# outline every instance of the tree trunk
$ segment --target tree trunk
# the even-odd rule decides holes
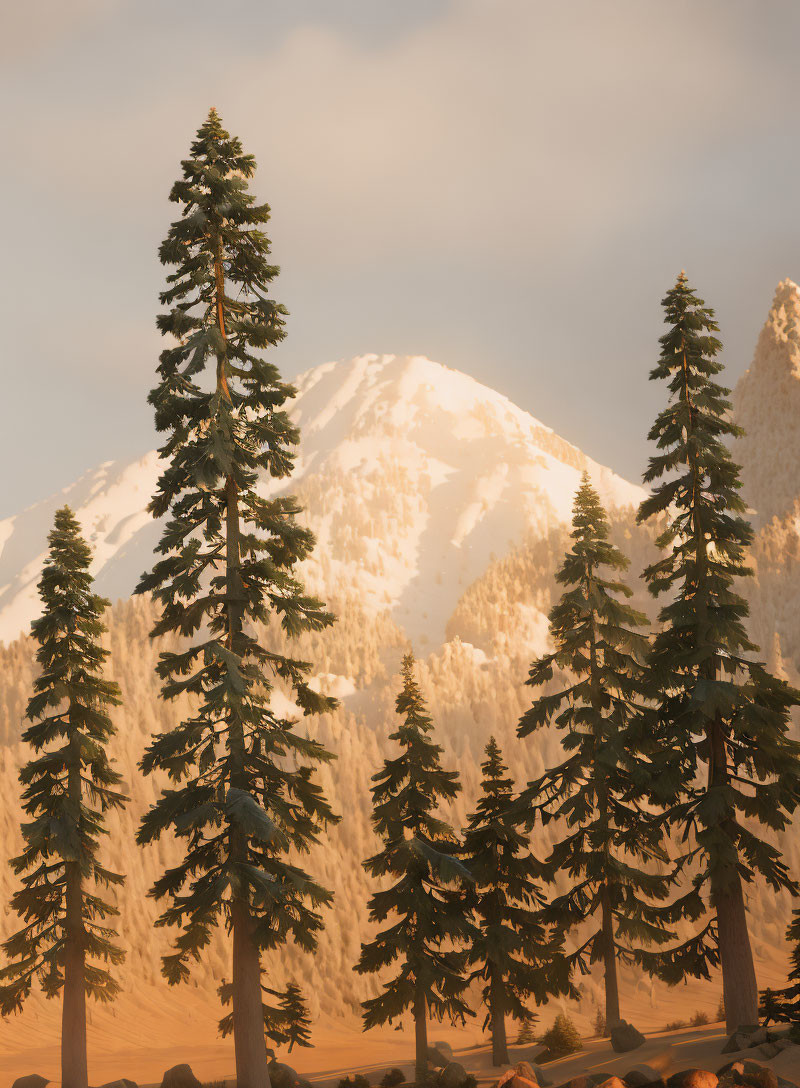
[[[254,923],[247,892],[235,892],[231,902],[231,920],[233,936],[232,1005],[237,1088],[270,1088],[263,1017],[260,952],[253,940]],[[240,520],[237,485],[231,474],[225,484],[226,536],[227,645],[234,654],[240,653],[239,640],[243,626],[244,598],[240,569]],[[233,766],[231,784],[246,791],[248,785],[244,771],[244,732],[241,720],[232,717],[229,721],[229,741]],[[224,284],[221,237],[217,235],[215,264],[217,321],[222,341],[226,344],[224,312]],[[232,861],[245,861],[247,854],[246,839],[239,831],[232,831],[230,848]],[[232,400],[225,370],[226,356],[223,350],[217,361],[217,388],[231,404]]]
[[[726,1030],[733,1033],[739,1026],[758,1025],[758,989],[747,922],[741,878],[737,871],[728,887],[714,894],[719,936],[719,948],[723,980],[723,993],[726,1015]]]
[[[613,920],[608,887],[605,883],[601,890],[604,977],[605,989],[605,1016],[607,1033],[620,1022],[620,1009],[616,951],[613,929]]]
[[[712,901],[716,914],[718,929],[718,942],[723,980],[723,996],[726,1014],[726,1030],[733,1033],[739,1026],[758,1025],[758,987],[749,935],[741,876],[736,868],[718,876],[712,886]],[[724,785],[728,780],[727,750],[721,722],[717,719],[712,725],[709,738],[709,785]]]
[[[61,1046],[62,1088],[88,1088],[86,1023],[85,948],[84,938],[82,873],[79,860],[65,862],[65,940]],[[75,811],[75,819],[79,819],[81,800],[81,757],[74,738],[70,738],[71,760],[68,772],[68,794]]]
[[[232,990],[234,1037],[237,1088],[270,1088],[270,1079],[268,1074],[262,1002],[260,956],[251,938],[253,922],[247,903],[239,898],[234,898],[231,911],[233,931],[233,961]]]
[[[492,1057],[494,1066],[508,1065],[510,1061],[508,1052],[505,1017],[505,1006],[502,982],[493,973],[491,984],[491,1011]]]
[[[415,1035],[415,1077],[418,1085],[422,1085],[426,1079],[428,1065],[427,1018],[427,1005],[425,995],[422,991],[418,989],[414,1005]]]

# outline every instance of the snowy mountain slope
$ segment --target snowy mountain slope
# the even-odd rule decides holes
[[[370,609],[389,612],[419,642],[441,643],[446,623],[464,589],[483,572],[493,555],[502,555],[527,532],[541,537],[567,520],[580,473],[587,468],[606,502],[613,507],[635,506],[644,492],[595,462],[504,397],[463,374],[421,357],[367,355],[316,367],[300,377],[291,412],[303,436],[295,473],[279,489],[297,492],[319,541],[317,551],[304,575],[318,592],[356,591]],[[54,510],[66,502],[72,506],[94,548],[98,589],[112,600],[129,596],[140,573],[148,567],[158,531],[145,510],[159,474],[158,456],[152,452],[133,462],[104,464],[59,493],[0,523],[0,640],[14,639],[38,613],[36,586]],[[265,490],[276,491],[275,483],[265,480]]]

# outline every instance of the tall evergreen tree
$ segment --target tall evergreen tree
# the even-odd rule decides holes
[[[471,938],[474,932],[458,884],[469,880],[469,874],[455,856],[460,848],[451,827],[435,814],[440,802],[452,800],[460,790],[457,772],[443,770],[439,760],[443,749],[431,739],[432,723],[414,675],[414,658],[408,653],[402,663],[403,687],[396,701],[396,710],[403,720],[391,737],[401,748],[400,756],[385,760],[383,769],[373,777],[373,827],[383,841],[383,850],[363,863],[365,868],[375,879],[391,878],[392,884],[370,897],[369,916],[374,923],[392,922],[371,943],[363,944],[356,971],[363,974],[382,971],[398,961],[400,971],[384,985],[382,994],[363,1003],[365,1029],[393,1020],[410,1008],[415,1022],[415,1065],[418,1084],[427,1073],[427,1014],[441,1020],[444,1016],[463,1022],[471,1013],[462,996],[468,985],[465,953],[457,947]]]
[[[491,1028],[493,1064],[509,1064],[505,1017],[510,1016],[524,1026],[535,1018],[528,1001],[532,996],[539,1005],[550,995],[571,993],[568,964],[561,951],[562,941],[543,924],[540,911],[545,899],[535,878],[541,864],[531,855],[526,836],[519,830],[523,817],[497,741],[492,737],[485,748],[487,758],[482,765],[482,795],[463,835],[463,860],[475,882],[467,896],[476,918],[476,933],[467,955],[474,968],[470,978],[483,980],[482,1000],[487,1012],[484,1025]]]
[[[273,688],[282,683],[305,716],[330,710],[336,703],[308,685],[309,663],[276,653],[266,643],[263,624],[275,616],[289,635],[325,628],[333,621],[319,601],[305,594],[293,568],[313,550],[313,536],[294,519],[300,508],[292,497],[263,498],[258,489],[259,476],[287,477],[299,436],[282,407],[294,391],[260,352],[283,339],[285,309],[267,296],[278,269],[268,261],[269,242],[262,229],[270,214],[247,190],[256,165],[212,109],[199,131],[169,198],[183,209],[159,250],[162,263],[171,267],[157,325],[174,342],[160,354],[159,381],[150,395],[158,430],[169,435],[160,452],[167,464],[150,507],[154,517],[167,516],[158,550],[163,557],[140,581],[138,592],[151,592],[163,611],[151,635],[171,634],[185,639],[184,648],[161,654],[158,670],[165,700],[188,694],[195,708],[185,720],[153,740],[142,761],[143,773],[166,772],[173,782],[143,819],[137,840],[145,845],[170,830],[184,842],[184,857],[154,884],[152,895],[170,901],[159,923],[180,927],[174,954],[165,957],[163,971],[170,984],[184,980],[220,921],[231,931],[233,1027],[238,1088],[267,1088],[269,1082],[264,1035],[260,954],[292,937],[304,949],[313,950],[322,921],[317,908],[330,901],[330,894],[294,863],[334,817],[311,770],[332,755],[272,705]]]
[[[666,524],[657,542],[664,554],[644,572],[652,595],[667,597],[652,648],[651,665],[660,697],[651,732],[660,739],[666,759],[652,786],[654,799],[668,808],[668,818],[694,845],[689,855],[697,890],[707,894],[711,916],[703,932],[666,964],[665,976],[673,981],[688,946],[691,969],[721,961],[728,1028],[757,1022],[757,988],[742,885],[760,876],[776,889],[798,890],[778,850],[752,829],[755,823],[776,832],[785,828],[800,798],[800,747],[788,737],[790,708],[798,703],[798,694],[750,656],[758,650],[746,636],[747,604],[734,588],[737,579],[750,575],[744,556],[752,535],[740,494],[739,470],[724,442],[739,432],[729,419],[728,391],[715,380],[721,369],[717,322],[681,274],[663,301],[668,331],[660,338],[661,356],[650,378],[668,383],[668,404],[658,415],[649,435],[660,451],[651,458],[644,482],[657,485],[639,509],[639,521],[661,516]]]
[[[24,925],[2,945],[9,962],[0,972],[0,1013],[20,1011],[36,977],[48,998],[62,991],[61,1080],[64,1088],[87,1088],[86,995],[111,1002],[120,988],[105,966],[120,963],[124,957],[107,922],[118,910],[101,897],[106,888],[123,883],[123,877],[105,867],[99,860],[100,837],[107,833],[103,814],[128,800],[117,788],[121,780],[107,756],[106,746],[114,731],[108,710],[120,703],[118,686],[101,675],[109,652],[99,644],[105,629],[102,616],[109,602],[94,593],[90,572],[91,552],[69,507],[57,510],[39,588],[44,613],[31,625],[40,672],[26,709],[30,724],[21,737],[36,755],[20,772],[23,809],[31,820],[22,826],[24,851],[9,864],[23,881],[10,903]]]
[[[662,829],[640,800],[651,772],[650,763],[636,737],[638,717],[647,687],[645,617],[626,602],[632,590],[614,574],[627,570],[628,560],[609,539],[608,519],[597,494],[584,473],[573,507],[572,544],[556,577],[565,590],[550,614],[550,632],[556,650],[532,662],[527,684],[538,690],[553,681],[556,670],[568,672],[572,682],[556,691],[542,692],[520,721],[518,731],[522,738],[553,722],[561,732],[565,759],[529,785],[523,795],[532,821],[561,819],[565,831],[544,863],[543,873],[551,884],[562,873],[572,878],[569,889],[552,900],[543,917],[566,932],[592,917],[596,926],[570,954],[571,963],[586,972],[590,962],[601,961],[604,973],[606,1022],[610,1028],[620,1020],[618,962],[643,961],[646,945],[665,943],[672,935],[667,927],[684,913],[694,917],[703,909],[695,893],[668,903],[673,875],[667,871]]]

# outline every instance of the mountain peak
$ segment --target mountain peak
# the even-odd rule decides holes
[[[310,588],[324,597],[354,593],[374,612],[387,610],[412,638],[434,644],[443,639],[447,621],[468,585],[483,574],[492,557],[504,555],[530,532],[540,538],[569,523],[573,498],[582,472],[586,470],[609,508],[637,506],[645,492],[594,461],[507,398],[465,374],[424,357],[369,354],[316,366],[296,379],[297,396],[287,408],[302,434],[294,472],[288,480],[263,480],[264,493],[294,492],[304,508],[303,518],[315,532],[319,544],[302,572]],[[162,468],[154,451],[130,463],[106,463],[60,493],[0,524],[0,639],[15,638],[39,612],[36,587],[53,510],[67,502],[73,507],[94,550],[98,591],[113,599],[129,595],[142,571],[150,567],[158,530],[145,509]]]
[[[755,523],[758,528],[776,517],[783,517],[794,509],[797,495],[796,472],[800,454],[800,329],[800,287],[790,279],[785,279],[778,284],[765,324],[760,333],[751,365],[737,384],[734,395],[734,416],[746,433],[737,442],[735,456],[743,466],[742,480],[744,497],[753,509]]]

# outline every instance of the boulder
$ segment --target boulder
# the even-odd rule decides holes
[[[277,1062],[273,1060],[268,1063],[268,1071],[272,1088],[296,1088],[299,1079],[298,1075],[294,1069],[286,1064]]]
[[[779,1041],[771,1042],[765,1042],[758,1046],[757,1049],[759,1056],[768,1060],[776,1056],[783,1048]]]
[[[175,1066],[166,1071],[162,1079],[161,1088],[202,1088],[201,1082],[196,1077],[193,1073],[190,1066],[184,1063]]]
[[[427,1052],[427,1057],[428,1065],[434,1069],[444,1069],[452,1059],[452,1050],[448,1056],[438,1045],[428,1045]]]
[[[436,1041],[434,1040],[431,1045],[438,1051],[452,1061],[454,1057],[453,1051],[451,1045],[445,1041]]]
[[[718,1071],[719,1080],[723,1088],[728,1088],[732,1085],[747,1085],[751,1088],[780,1088],[779,1079],[773,1070],[752,1060],[742,1060],[729,1063]]]
[[[613,1050],[618,1053],[625,1053],[636,1049],[643,1045],[646,1041],[645,1037],[632,1025],[625,1021],[621,1021],[612,1028],[610,1032],[610,1039]]]
[[[43,1088],[50,1083],[47,1079],[37,1074],[32,1074],[15,1079],[11,1088]]]
[[[597,1088],[625,1088],[624,1082],[616,1075],[612,1075],[599,1083]]]
[[[667,1088],[717,1088],[718,1082],[717,1074],[701,1069],[691,1068],[677,1072],[667,1079]]]
[[[540,1066],[534,1063],[528,1063],[531,1067],[536,1081],[540,1088],[551,1088],[552,1084],[551,1080],[547,1078]]]
[[[647,1088],[652,1085],[656,1088],[661,1088],[664,1084],[662,1073],[649,1065],[645,1064],[641,1064],[634,1067],[625,1074],[622,1079],[629,1088]]]
[[[721,1051],[722,1054],[735,1053],[749,1048],[749,1036],[743,1033],[736,1031],[729,1036]]]
[[[464,1067],[459,1062],[451,1061],[442,1069],[439,1078],[439,1082],[440,1088],[462,1088],[467,1083],[468,1075]]]
[[[118,1079],[100,1086],[100,1088],[138,1088],[138,1084],[127,1078],[120,1078]]]
[[[597,1088],[602,1081],[608,1079],[605,1074],[590,1074],[578,1075],[559,1087],[562,1088]]]

